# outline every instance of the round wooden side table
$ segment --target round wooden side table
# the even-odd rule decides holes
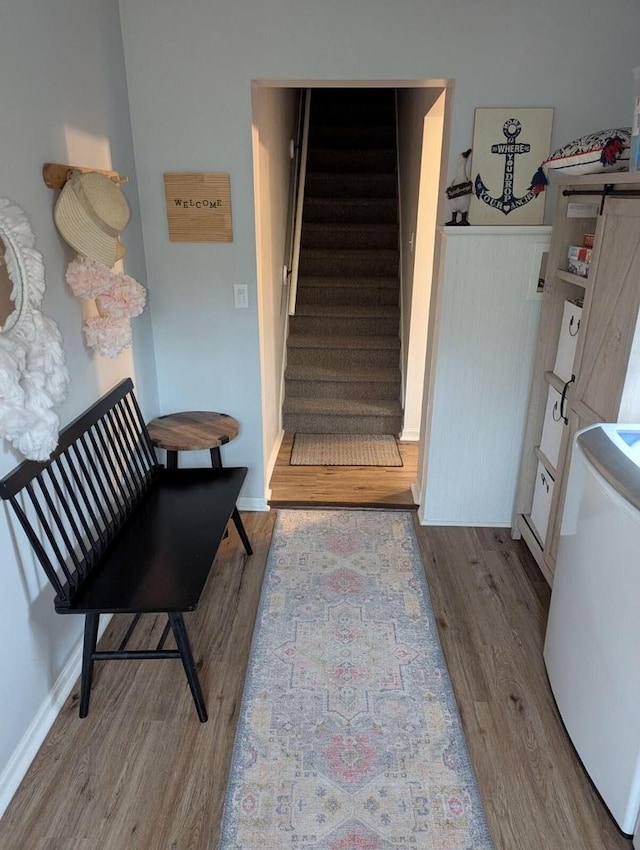
[[[227,414],[207,411],[192,411],[170,414],[158,417],[149,422],[147,428],[154,446],[167,451],[167,469],[178,469],[178,451],[209,450],[213,467],[222,468],[220,447],[228,443],[238,435],[239,429],[237,420]]]

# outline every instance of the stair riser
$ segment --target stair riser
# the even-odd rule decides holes
[[[311,101],[311,114],[313,122],[317,124],[358,124],[367,123],[371,125],[395,124],[395,99],[391,91],[388,96],[382,96],[380,92],[370,92],[360,89],[356,99],[343,90],[322,91],[314,90]]]
[[[353,126],[340,126],[328,124],[311,127],[309,133],[309,147],[314,148],[349,149],[388,149],[395,147],[395,126],[377,126],[373,125]]]
[[[392,225],[367,229],[367,227],[351,228],[346,229],[339,226],[319,227],[310,224],[303,227],[301,243],[302,248],[321,249],[387,249],[398,250],[398,230],[397,225]]]
[[[303,275],[316,276],[375,276],[394,277],[398,275],[398,257],[385,255],[378,257],[351,255],[328,251],[323,254],[314,254],[303,250],[300,256],[299,273]]]
[[[288,348],[287,362],[292,365],[311,366],[320,366],[333,368],[348,367],[381,366],[399,368],[399,351],[395,349],[355,349],[313,348]]]
[[[317,148],[308,150],[307,170],[311,172],[315,171],[324,172],[348,172],[355,173],[378,172],[395,174],[396,166],[396,155],[393,149],[354,150],[342,149],[337,150]]]
[[[369,285],[360,285],[348,280],[342,281],[336,276],[336,284],[315,285],[305,284],[302,277],[298,282],[298,289],[297,304],[325,304],[337,307],[346,306],[397,307],[399,302],[399,296],[398,285],[392,286],[377,286],[373,283]]]
[[[305,183],[306,196],[312,198],[382,198],[387,199],[397,197],[397,183],[395,175],[389,174],[327,174],[323,172],[307,172]]]
[[[308,381],[286,380],[285,385],[285,397],[292,398],[361,399],[374,401],[379,400],[400,401],[400,387],[399,382],[374,382],[334,381]]]
[[[402,428],[402,417],[340,416],[327,415],[323,416],[316,416],[312,414],[292,414],[284,412],[283,417],[284,430],[292,432],[305,433],[344,433],[365,435],[370,434],[391,434],[398,435]]]
[[[341,201],[336,201],[329,199],[307,198],[304,205],[303,216],[303,223],[337,223],[341,224],[388,223],[397,225],[397,202],[395,198],[385,199],[366,198],[359,200],[345,199]]]
[[[323,304],[334,306],[397,306],[399,301],[398,290],[383,288],[364,288],[337,286],[333,287],[325,286],[321,287],[316,286],[312,287],[299,287],[297,297],[297,303],[310,305]]]
[[[295,315],[290,318],[289,323],[290,332],[297,333],[320,335],[392,335],[397,337],[399,332],[399,322],[397,318],[372,317],[360,318],[325,316],[311,316]]]

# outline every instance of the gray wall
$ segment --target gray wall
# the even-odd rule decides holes
[[[471,145],[474,106],[555,106],[554,142],[563,142],[589,130],[631,122],[632,66],[637,63],[637,34],[640,29],[640,5],[634,0],[613,0],[605,9],[595,0],[512,2],[505,0],[403,0],[402,4],[383,0],[231,0],[213,3],[209,0],[120,0],[147,260],[155,289],[154,328],[157,350],[160,400],[164,409],[203,406],[226,410],[241,420],[242,434],[224,452],[229,461],[247,464],[251,470],[243,496],[262,499],[263,488],[258,325],[256,310],[256,265],[251,146],[251,79],[299,80],[405,80],[450,78],[455,80],[451,151],[456,152]],[[171,170],[227,171],[231,176],[234,242],[226,245],[175,245],[168,242],[164,208],[162,173]],[[249,283],[249,311],[233,309],[232,283]]]
[[[97,357],[86,350],[81,337],[82,303],[68,292],[63,276],[66,264],[73,256],[58,237],[51,217],[55,195],[42,181],[42,164],[49,161],[116,169],[133,179],[125,189],[132,207],[132,220],[125,234],[129,251],[125,269],[146,284],[117,0],[22,0],[3,4],[0,16],[0,112],[3,127],[0,136],[0,194],[17,202],[30,217],[40,252],[44,255],[47,287],[43,311],[57,321],[62,333],[71,377],[68,399],[59,411],[63,423],[70,420],[122,377],[133,374],[146,415],[155,415],[158,408],[149,307],[134,323],[134,352],[125,352],[112,362]],[[5,508],[0,509],[0,556],[3,590],[0,600],[0,675],[3,697],[0,728],[0,808],[45,725],[55,714],[55,698],[65,683],[59,679],[78,644],[82,625],[80,618],[55,616],[51,596],[26,548],[18,560]],[[5,474],[21,459],[7,446],[0,444],[0,474]]]

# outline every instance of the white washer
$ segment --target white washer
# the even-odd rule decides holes
[[[601,424],[585,429],[575,436],[544,650],[549,680],[564,724],[586,769],[623,833],[633,834],[640,810],[640,466],[640,425]]]

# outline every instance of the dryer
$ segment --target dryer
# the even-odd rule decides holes
[[[640,808],[640,425],[601,424],[579,431],[574,441],[544,649],[544,657],[551,687],[568,733],[586,769],[622,832],[633,834]]]

